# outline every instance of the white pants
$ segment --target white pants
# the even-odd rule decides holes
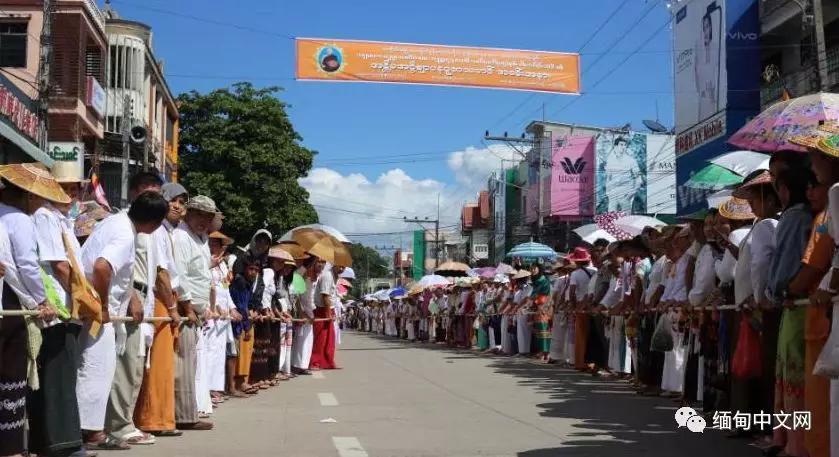
[[[435,342],[437,337],[436,332],[437,325],[436,324],[436,318],[432,317],[433,318],[428,318],[428,337],[430,342]]]
[[[213,409],[211,400],[209,383],[210,377],[209,368],[211,355],[210,342],[211,338],[204,332],[206,328],[197,331],[198,339],[196,346],[196,358],[197,362],[195,380],[195,391],[198,413],[211,414]],[[211,326],[209,331],[213,331]]]
[[[292,364],[293,367],[305,370],[309,368],[313,345],[313,328],[311,324],[304,324],[299,327],[297,334],[294,335],[293,345]]]
[[[229,324],[225,325],[228,321],[222,321],[218,320],[210,328],[207,335],[207,344],[208,348],[207,361],[207,385],[210,391],[225,391],[225,379],[226,351],[228,339]]]
[[[532,333],[527,314],[521,314],[517,316],[517,339],[519,354],[529,354],[531,349],[531,339]]]
[[[78,372],[76,392],[79,408],[81,428],[87,431],[102,431],[104,427],[106,410],[116,368],[116,353],[115,332],[112,322],[103,325],[97,338],[92,338],[89,333],[90,324],[85,324],[82,330],[82,349],[81,362]]]
[[[501,320],[501,349],[504,354],[512,354],[512,343],[511,336],[508,330],[509,324],[510,316],[504,315]]]
[[[415,332],[414,328],[413,321],[408,321],[406,325],[407,327],[407,336],[408,340],[413,341],[415,340]]]
[[[281,323],[281,330],[279,364],[279,371],[286,374],[291,374],[291,368],[293,344],[293,329],[292,331],[293,324],[289,323]]]
[[[560,360],[564,360],[565,353],[566,335],[568,328],[568,324],[567,319],[563,315],[556,313],[553,319],[553,327],[551,336],[550,351],[550,359],[558,361]]]
[[[661,390],[675,392],[683,392],[684,377],[686,360],[686,349],[682,342],[682,334],[678,332],[673,332],[674,345],[673,350],[666,352],[665,355]]]

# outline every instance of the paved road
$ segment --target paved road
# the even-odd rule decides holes
[[[671,400],[635,396],[626,383],[596,379],[573,372],[520,359],[485,356],[428,345],[417,345],[371,335],[346,333],[337,355],[344,370],[328,371],[316,377],[302,377],[248,399],[225,402],[213,417],[218,429],[208,432],[188,432],[181,438],[159,438],[155,445],[126,452],[125,456],[337,456],[344,457],[413,456],[514,456],[527,457],[572,456],[624,457],[628,455],[678,457],[759,456],[759,452],[744,442],[727,439],[715,431],[695,435],[684,429],[676,430],[673,415],[676,408]],[[332,417],[336,423],[320,423]]]

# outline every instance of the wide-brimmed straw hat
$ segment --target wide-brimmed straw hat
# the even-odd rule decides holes
[[[754,189],[764,185],[771,185],[773,181],[770,172],[764,169],[760,174],[745,182],[732,192],[732,197],[745,199],[749,196],[749,192]]]
[[[55,203],[64,204],[68,204],[72,202],[71,198],[67,195],[52,175],[44,168],[34,163],[23,163],[21,164],[12,164],[0,166],[0,176],[11,184],[27,192]]]
[[[839,126],[835,122],[810,127],[800,134],[791,137],[789,141],[794,144],[817,150],[825,154],[839,159]]]
[[[531,276],[531,272],[526,270],[519,270],[513,277],[514,280],[525,279],[530,277]]]
[[[214,231],[208,235],[208,238],[213,239],[217,239],[221,240],[224,246],[228,246],[234,243],[234,240],[226,235],[219,231]]]
[[[282,260],[284,264],[289,265],[296,265],[295,261],[292,255],[285,250],[280,246],[272,246],[268,252],[268,257],[270,258]]]
[[[719,207],[719,214],[724,217],[731,220],[752,220],[756,218],[755,214],[754,214],[748,201],[740,198],[731,197]]]

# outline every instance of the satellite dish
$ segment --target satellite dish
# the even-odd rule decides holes
[[[653,120],[642,120],[643,124],[651,131],[657,133],[668,133],[670,130],[657,121]]]

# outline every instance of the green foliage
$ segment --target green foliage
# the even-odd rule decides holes
[[[355,243],[350,245],[350,249],[353,261],[353,268],[356,274],[356,281],[353,281],[353,288],[351,292],[357,299],[362,294],[362,290],[365,288],[369,278],[381,278],[389,276],[389,260],[381,256],[378,251],[364,245]]]
[[[314,152],[301,145],[302,138],[294,129],[285,110],[286,105],[274,95],[281,89],[276,87],[254,88],[252,84],[241,81],[230,88],[218,89],[206,94],[193,91],[178,96],[180,116],[180,156],[179,173],[182,182],[192,195],[202,194],[212,197],[225,215],[224,232],[235,238],[243,246],[257,229],[266,228],[277,237],[293,227],[318,222],[317,213],[308,202],[308,193],[298,184],[298,179],[304,177],[312,167]]]

